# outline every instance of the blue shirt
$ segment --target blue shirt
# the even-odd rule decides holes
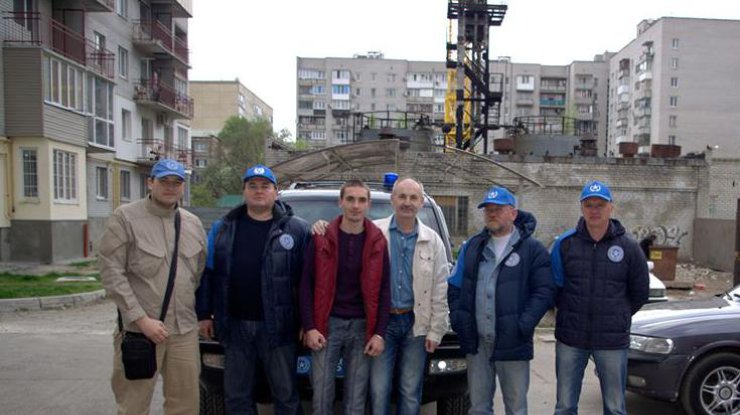
[[[391,279],[391,308],[412,308],[414,304],[412,281],[413,258],[418,237],[418,225],[415,224],[414,229],[409,233],[404,233],[398,228],[394,214],[391,220],[389,227],[391,254],[390,261]]]
[[[489,238],[482,254],[483,258],[479,265],[476,292],[476,322],[479,336],[483,341],[491,343],[495,342],[496,325],[496,306],[495,301],[496,295],[497,281],[502,261],[512,250],[513,245],[520,239],[519,230],[515,228],[500,258],[496,258],[493,238]]]

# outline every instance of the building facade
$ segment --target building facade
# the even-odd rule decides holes
[[[8,179],[0,182],[12,188],[4,202],[6,231],[3,240],[4,250],[0,250],[0,260],[51,262],[94,255],[106,220],[118,205],[146,196],[146,177],[153,163],[160,158],[175,158],[190,166],[190,119],[193,113],[193,101],[188,95],[188,20],[191,16],[191,0],[89,0],[73,1],[51,0],[0,1],[2,53],[2,87],[6,101],[1,103],[0,149],[7,148],[5,174]]]
[[[268,120],[272,125],[273,119],[273,108],[236,79],[232,81],[191,81],[190,90],[195,102],[195,116],[192,121],[192,127],[201,137],[210,134],[218,135],[227,119],[233,116],[237,116],[253,120],[258,118]]]
[[[347,58],[297,58],[297,139],[307,141],[315,147],[329,146],[351,142],[353,127],[351,113],[375,114],[381,119],[387,112],[405,112],[427,115],[439,128],[445,119],[445,101],[448,91],[448,73],[444,62],[432,62],[385,59],[381,53],[376,52]],[[602,154],[606,146],[606,112],[603,108],[606,101],[606,80],[608,76],[608,55],[599,55],[591,62],[577,62],[564,66],[551,66],[513,63],[506,57],[490,62],[490,89],[496,92],[502,92],[504,99],[499,113],[488,116],[491,124],[514,125],[516,117],[549,116],[558,117],[567,116],[590,120],[603,127],[600,131]],[[441,128],[436,134],[437,142],[442,143]],[[489,138],[495,138],[497,134],[491,133]],[[600,96],[603,104],[599,105]]]
[[[611,58],[609,80],[609,130],[608,134],[609,152],[616,154],[633,145],[639,154],[650,154],[656,146],[679,146],[682,154],[706,151],[707,147],[727,157],[740,157],[740,140],[736,123],[740,116],[740,95],[732,92],[740,66],[740,56],[727,52],[735,49],[740,39],[740,21],[732,20],[663,17],[656,20],[645,20],[638,25],[637,36]]]

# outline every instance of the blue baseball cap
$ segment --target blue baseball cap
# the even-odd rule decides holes
[[[151,171],[150,176],[156,179],[168,176],[176,176],[185,181],[185,169],[183,165],[175,160],[171,159],[161,159],[153,166]]]
[[[277,185],[277,181],[275,176],[270,168],[261,164],[254,165],[256,166],[248,168],[242,177],[243,181],[247,181],[253,178],[258,177],[264,178],[270,181],[275,185]]]
[[[580,201],[584,201],[585,199],[593,197],[597,197],[605,200],[611,203],[612,199],[612,195],[609,188],[606,184],[596,180],[588,182],[583,188],[580,197]]]
[[[478,208],[481,208],[488,204],[506,205],[510,205],[516,207],[517,202],[515,197],[509,190],[503,187],[496,186],[489,189],[484,198],[478,206]]]

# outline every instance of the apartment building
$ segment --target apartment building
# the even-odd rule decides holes
[[[444,122],[445,100],[448,84],[448,73],[444,62],[431,62],[384,59],[383,55],[377,52],[350,58],[297,58],[297,139],[305,140],[318,147],[347,143],[352,140],[351,112],[376,113],[382,118],[384,112],[404,111],[425,114],[438,124]],[[493,114],[489,120],[491,124],[514,124],[514,117],[545,116],[570,116],[575,118],[592,120],[600,125],[606,125],[606,111],[599,104],[599,97],[606,98],[606,80],[608,76],[608,56],[600,55],[592,62],[577,61],[565,66],[551,66],[513,63],[506,57],[490,62],[490,88],[496,92],[503,92],[504,100],[499,114]],[[606,148],[605,138],[600,146]],[[604,127],[602,137],[606,136]]]
[[[296,138],[307,142],[316,148],[348,143],[352,141],[353,122],[352,113],[362,112],[375,115],[380,118],[396,112],[408,112],[424,114],[439,122],[444,120],[444,100],[447,87],[447,73],[444,62],[431,62],[385,59],[382,53],[372,52],[365,55],[356,55],[351,58],[297,58],[297,121]]]
[[[740,55],[733,53],[740,41],[740,21],[731,20],[663,17],[656,20],[644,20],[637,27],[637,37],[613,56],[610,62],[609,121],[608,140],[609,154],[630,153],[650,154],[657,147],[667,147],[673,154],[705,151],[708,147],[716,150],[716,154],[732,157],[740,157],[740,140],[736,123],[740,116],[740,95],[734,91],[740,66]]]
[[[5,147],[8,167],[0,169],[8,178],[0,186],[9,186],[5,206],[3,244],[7,249],[0,252],[0,260],[36,261],[49,262],[92,255],[107,218],[118,205],[146,196],[146,177],[155,160],[168,157],[190,164],[190,119],[193,113],[193,101],[188,95],[188,20],[191,16],[191,0],[0,0],[2,53],[2,85],[5,102],[1,102],[0,151]]]
[[[263,119],[273,123],[273,108],[245,86],[237,79],[233,81],[209,81],[199,80],[190,82],[190,93],[195,102],[195,115],[192,120],[193,164],[193,178],[196,183],[201,179],[197,175],[217,158],[220,142],[218,135],[228,118],[236,116],[250,120]]]

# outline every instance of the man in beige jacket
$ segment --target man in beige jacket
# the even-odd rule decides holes
[[[394,212],[393,216],[375,221],[388,241],[391,267],[391,314],[386,334],[384,352],[372,361],[370,380],[371,406],[374,415],[390,413],[390,398],[393,374],[397,366],[400,372],[396,405],[398,414],[418,414],[420,410],[423,379],[427,354],[434,352],[448,328],[447,279],[449,268],[443,242],[438,234],[419,220],[417,214],[424,204],[423,185],[410,178],[406,178],[395,183],[391,196],[391,202]]]
[[[156,344],[158,374],[163,376],[164,410],[165,415],[186,414],[199,414],[199,380],[198,323],[195,312],[195,295],[205,263],[206,255],[205,235],[200,219],[179,207],[178,203],[184,192],[185,168],[177,161],[165,159],[155,163],[148,181],[149,197],[118,207],[109,220],[101,241],[98,257],[103,285],[120,312],[124,330],[143,333]],[[114,360],[112,387],[118,407],[118,414],[148,414],[157,376],[150,379],[127,380],[124,375],[120,348],[122,333],[117,329],[114,339]],[[182,219],[178,247],[177,270],[170,304],[164,321],[159,320],[174,249],[175,233],[174,218],[178,210]]]

